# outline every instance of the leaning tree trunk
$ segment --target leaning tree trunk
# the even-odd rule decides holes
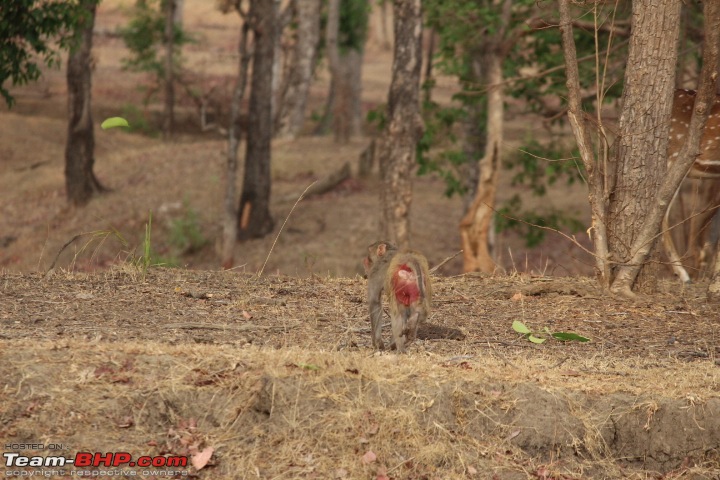
[[[276,21],[274,17],[274,0],[252,0],[250,13],[255,41],[249,107],[247,141],[243,184],[238,213],[238,239],[261,238],[272,230],[274,223],[270,213],[271,179],[270,175],[272,124],[272,78]]]
[[[284,99],[279,106],[281,110],[278,125],[277,133],[278,137],[295,138],[300,132],[303,125],[309,88],[312,80],[313,66],[315,60],[318,43],[320,36],[320,28],[321,0],[299,0],[297,4],[298,27],[297,32],[297,42],[294,49],[287,87],[284,93]]]
[[[490,246],[498,178],[501,165],[501,152],[503,137],[504,107],[502,81],[502,63],[504,56],[497,48],[488,48],[487,53],[481,55],[479,61],[486,71],[483,77],[488,84],[487,103],[487,130],[484,155],[478,163],[479,175],[475,197],[460,224],[460,231],[463,254],[463,271],[468,272],[477,271],[491,273],[496,269]]]
[[[247,83],[250,55],[247,47],[249,31],[249,22],[244,18],[241,30],[241,37],[239,43],[239,63],[238,74],[232,100],[228,133],[228,145],[226,163],[225,211],[223,223],[223,234],[221,258],[221,264],[223,268],[228,269],[234,265],[234,251],[238,233],[237,209],[236,204],[236,181],[238,162],[237,155],[241,134],[239,122],[240,111]]]
[[[395,242],[404,249],[410,244],[410,228],[409,215],[412,196],[412,175],[415,164],[416,146],[422,133],[423,125],[419,107],[420,79],[422,60],[422,15],[421,0],[395,0],[393,8],[395,39],[392,79],[388,99],[388,124],[378,140],[378,154],[383,182],[381,193],[382,216],[381,221],[382,237]]]
[[[175,0],[164,0],[165,16],[164,40],[165,44],[164,81],[164,116],[163,135],[166,140],[170,139],[174,132],[174,104],[175,100],[174,81],[174,40],[175,18]]]
[[[94,134],[91,107],[91,61],[92,39],[96,8],[96,0],[84,0],[82,4],[83,8],[83,17],[77,33],[79,43],[71,49],[68,59],[67,71],[68,105],[68,131],[65,154],[65,175],[68,200],[75,206],[85,205],[95,193],[105,190],[95,176],[93,171],[94,159]]]

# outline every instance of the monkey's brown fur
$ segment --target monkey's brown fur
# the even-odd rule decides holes
[[[404,352],[406,346],[416,338],[418,324],[425,321],[430,312],[431,290],[428,263],[424,256],[418,252],[410,251],[399,252],[396,246],[386,240],[374,243],[368,247],[368,255],[363,261],[368,279],[368,303],[371,321],[372,346],[382,351],[385,347],[381,337],[382,325],[382,293],[385,289],[390,305],[390,313],[394,344],[399,352]]]

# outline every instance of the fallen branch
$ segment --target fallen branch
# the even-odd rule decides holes
[[[437,265],[430,269],[429,273],[432,274],[436,272],[437,270],[460,254],[463,253],[463,250],[459,250],[459,251],[452,255],[446,258],[441,262]]]
[[[322,179],[318,180],[315,184],[304,193],[304,198],[323,194],[331,190],[351,176],[350,164],[347,161],[341,168]],[[293,201],[298,198],[299,194],[284,195],[280,200],[280,202],[286,202]]]

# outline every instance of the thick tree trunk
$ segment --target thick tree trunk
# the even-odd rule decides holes
[[[320,37],[320,26],[321,0],[299,0],[297,4],[297,14],[298,18],[297,39],[294,50],[292,63],[290,70],[287,88],[284,93],[284,100],[282,101],[277,133],[278,137],[294,138],[300,133],[304,121],[309,87],[312,81],[313,65],[315,61],[318,42]]]
[[[175,99],[174,82],[174,41],[175,15],[175,0],[164,0],[165,16],[165,26],[164,35],[165,49],[164,78],[164,116],[163,135],[166,140],[172,139],[174,131],[174,103]]]
[[[255,39],[249,108],[248,128],[243,187],[239,205],[238,224],[238,238],[242,240],[262,237],[271,232],[274,224],[270,211],[271,179],[270,175],[272,124],[271,106],[272,88],[272,78],[276,21],[274,14],[274,0],[252,0],[250,15]]]
[[[65,175],[68,200],[75,206],[85,205],[95,193],[105,190],[95,176],[93,171],[94,159],[94,134],[91,107],[91,62],[92,40],[96,8],[96,2],[92,0],[83,0],[84,17],[82,24],[78,27],[79,44],[69,52],[67,70],[68,106],[68,131],[65,154]]]
[[[422,133],[423,125],[419,109],[420,77],[422,61],[422,15],[421,0],[394,0],[394,22],[395,40],[392,79],[388,99],[388,118],[387,125],[378,142],[378,155],[383,181],[383,187],[381,191],[381,203],[383,211],[381,222],[382,238],[395,242],[403,248],[408,247],[410,242],[410,227],[409,216],[412,197],[412,176],[415,164],[416,146]]]
[[[238,228],[236,198],[236,181],[238,162],[237,155],[241,134],[238,121],[243,98],[247,83],[248,71],[250,56],[247,46],[249,27],[248,21],[244,19],[241,31],[241,37],[239,43],[239,62],[238,75],[231,105],[230,122],[228,129],[228,146],[226,162],[226,177],[225,200],[224,204],[225,212],[223,223],[223,234],[221,258],[221,264],[223,268],[228,269],[234,265],[234,250],[238,234]]]
[[[484,157],[479,161],[479,175],[475,197],[460,224],[460,231],[463,253],[463,270],[467,272],[476,271],[492,273],[496,268],[491,249],[493,219],[498,177],[501,165],[501,151],[503,138],[504,106],[502,83],[502,62],[505,55],[496,49],[491,49],[478,59],[485,70],[483,78],[488,86],[487,102],[487,132]]]
[[[638,0],[633,3],[632,30],[624,86],[617,144],[616,173],[615,189],[610,194],[608,217],[608,247],[620,265],[630,262],[636,252],[631,249],[640,234],[640,219],[647,219],[661,183],[667,172],[666,158],[670,125],[667,120],[670,116],[673,98],[680,16],[680,0]],[[640,271],[639,283],[650,291],[654,290],[653,279],[657,278],[659,264],[654,262],[644,266]],[[649,239],[645,249],[652,255],[656,239]]]
[[[596,260],[602,283],[614,293],[628,297],[634,296],[632,289],[653,248],[668,205],[685,175],[699,153],[699,143],[707,116],[715,97],[715,75],[718,60],[720,33],[716,27],[720,19],[720,5],[716,2],[705,2],[706,42],[703,52],[703,63],[695,105],[685,141],[671,167],[666,166],[668,134],[679,26],[679,0],[639,0],[633,3],[633,24],[619,136],[608,160],[594,157],[589,132],[580,106],[580,88],[569,1],[560,0],[560,19],[567,75],[569,106],[568,115],[587,171],[593,220],[592,228]]]

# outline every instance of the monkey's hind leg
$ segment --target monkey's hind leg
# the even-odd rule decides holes
[[[373,347],[379,350],[384,350],[384,343],[382,339],[382,323],[383,325],[382,316],[382,311],[377,315],[371,317],[371,329],[372,341]]]
[[[405,352],[406,336],[405,338],[406,326],[406,320],[404,315],[399,312],[391,317],[391,321],[394,343],[398,353],[402,353]]]
[[[408,317],[406,326],[405,331],[405,335],[407,339],[408,344],[412,343],[416,339],[419,320],[419,312],[415,311]]]

